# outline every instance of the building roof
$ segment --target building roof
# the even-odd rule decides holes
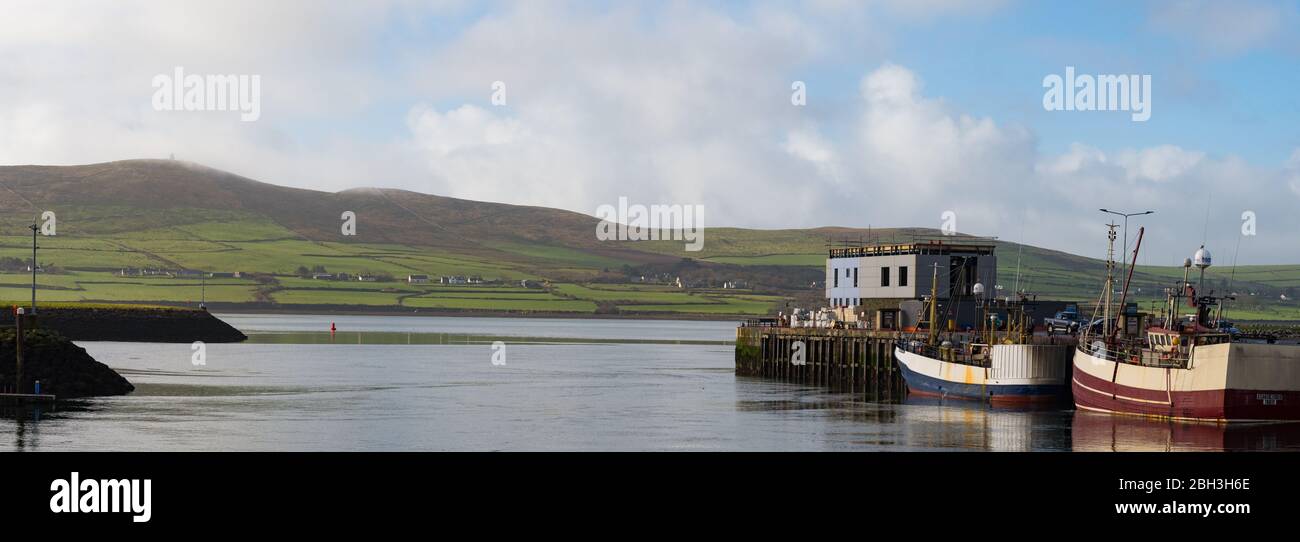
[[[900,244],[882,244],[830,249],[829,258],[842,258],[917,254],[926,255],[965,254],[992,255],[995,247],[993,244],[969,243],[946,243],[942,241],[933,240],[929,241]]]

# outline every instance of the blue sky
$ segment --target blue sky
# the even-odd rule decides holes
[[[1235,246],[1245,211],[1258,215],[1258,234],[1242,240],[1242,261],[1300,263],[1300,129],[1300,7],[1296,2],[1189,0],[1158,2],[1035,2],[1008,0],[810,0],[802,2],[636,1],[284,1],[59,3],[19,0],[0,21],[0,164],[72,164],[173,155],[268,182],[328,191],[379,185],[469,199],[558,207],[588,214],[623,196],[634,202],[703,205],[707,224],[764,228],[939,226],[942,213],[956,212],[960,230],[1100,257],[1104,249],[1099,206],[1159,209],[1148,221],[1153,263],[1175,263],[1205,240],[1215,247]],[[160,111],[151,106],[151,78],[179,66],[194,74],[255,74],[262,78],[261,117],[253,123],[220,111]],[[1045,111],[1043,78],[1071,66],[1080,74],[1143,74],[1152,76],[1150,121],[1133,123],[1128,112]],[[790,103],[793,81],[807,83],[807,105]],[[491,102],[491,84],[506,83],[508,103]]]
[[[1300,99],[1300,51],[1295,42],[1265,43],[1240,50],[1223,50],[1198,42],[1195,35],[1158,27],[1151,15],[1162,3],[1106,1],[1098,2],[1008,2],[974,12],[958,9],[949,15],[940,10],[918,17],[882,11],[880,15],[892,29],[887,51],[854,52],[852,39],[835,44],[845,49],[827,61],[801,66],[785,76],[809,82],[810,93],[834,103],[850,103],[857,97],[859,78],[886,60],[905,65],[924,77],[928,93],[940,96],[962,111],[1032,127],[1044,152],[1064,152],[1073,141],[1091,141],[1105,151],[1164,144],[1207,150],[1211,155],[1237,155],[1259,166],[1284,162],[1300,143]],[[1124,112],[1061,113],[1041,109],[1042,79],[1046,74],[1063,74],[1066,66],[1073,66],[1079,74],[1151,74],[1154,81],[1153,118],[1145,123],[1132,123]],[[380,72],[399,78],[404,67],[400,60],[414,50],[435,48],[452,41],[477,21],[497,15],[488,2],[414,19],[393,16],[372,55]],[[403,135],[408,104],[420,100],[416,94],[377,105],[356,116],[347,126],[378,137]],[[718,7],[740,21],[752,17],[753,2],[703,2]],[[487,103],[484,95],[452,95],[435,102],[434,106],[451,107],[464,103]],[[1256,2],[1276,9],[1295,20],[1295,4]],[[654,11],[648,11],[646,24],[655,25]],[[602,3],[584,3],[585,10]]]

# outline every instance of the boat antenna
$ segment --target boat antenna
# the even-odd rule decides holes
[[[1021,261],[1024,243],[1024,233],[1025,211],[1022,207],[1020,230],[1018,247],[1015,284],[1015,291],[1018,295],[1020,292],[1019,287],[1020,283],[1021,265]]]
[[[1230,298],[1235,301],[1235,297],[1232,293],[1233,283],[1235,279],[1235,274],[1241,241],[1244,236],[1239,234],[1234,252],[1234,256],[1226,291],[1224,293],[1224,297],[1220,298],[1219,313],[1216,320],[1221,321],[1223,318],[1223,311],[1224,301]]]
[[[1203,227],[1203,235],[1202,246],[1208,243],[1208,225],[1209,221],[1212,197],[1212,194],[1207,192],[1207,200],[1205,217]]]

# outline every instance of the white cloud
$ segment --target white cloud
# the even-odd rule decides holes
[[[70,164],[171,154],[266,181],[329,191],[374,184],[474,199],[559,207],[587,213],[624,195],[637,202],[705,204],[709,224],[758,227],[867,226],[939,226],[942,211],[957,210],[960,230],[1017,240],[1023,222],[1026,242],[1101,255],[1099,207],[1123,204],[1160,210],[1151,223],[1161,251],[1199,243],[1209,196],[1213,231],[1227,231],[1243,208],[1255,210],[1270,227],[1242,247],[1242,260],[1292,261],[1300,222],[1293,199],[1270,196],[1300,190],[1300,149],[1289,164],[1267,169],[1173,145],[1102,151],[1106,141],[1077,142],[1059,155],[1040,152],[1034,133],[1020,125],[962,111],[925,87],[922,73],[883,60],[893,45],[879,3],[819,1],[802,10],[775,3],[730,9],[684,4],[623,4],[508,3],[460,29],[392,27],[393,20],[426,19],[459,6],[400,2],[322,7],[306,0],[264,6],[260,3],[24,3],[9,7],[0,22],[0,163]],[[243,124],[236,114],[152,111],[150,77],[179,65],[191,73],[255,73],[263,76],[262,120]],[[811,71],[848,63],[867,65],[854,100],[827,103]],[[937,2],[883,4],[886,15],[927,18],[992,11],[998,4]],[[789,104],[792,80],[810,80],[807,108]],[[507,83],[508,106],[491,106],[492,82]],[[403,34],[437,33],[436,39],[403,41]]]
[[[843,180],[838,157],[832,143],[825,138],[813,128],[798,128],[787,133],[786,139],[783,147],[786,152],[793,156],[814,164],[820,174],[838,183]]]
[[[1138,151],[1128,150],[1121,152],[1116,158],[1116,163],[1125,168],[1129,180],[1143,179],[1160,182],[1175,178],[1184,174],[1203,160],[1205,156],[1203,152],[1190,152],[1174,145],[1163,145],[1155,147],[1144,149]]]
[[[1285,175],[1290,178],[1288,183],[1293,192],[1300,197],[1300,148],[1296,148],[1289,158],[1286,166]]]

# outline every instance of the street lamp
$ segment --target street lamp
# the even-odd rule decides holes
[[[1103,208],[1099,210],[1105,213],[1116,215],[1124,218],[1123,234],[1124,238],[1124,242],[1122,254],[1122,260],[1123,262],[1121,276],[1127,275],[1127,223],[1129,217],[1139,216],[1152,214],[1156,211],[1148,210],[1143,212],[1133,213],[1123,213]]]

